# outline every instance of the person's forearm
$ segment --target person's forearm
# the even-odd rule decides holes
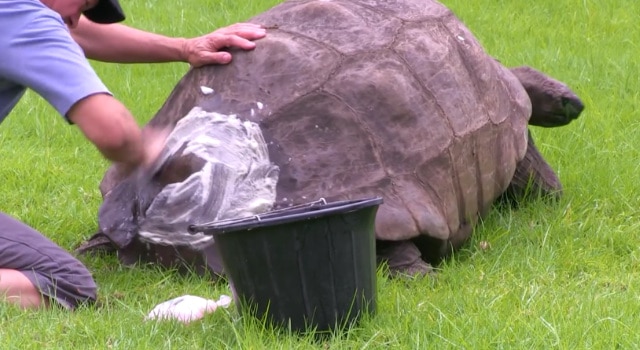
[[[77,27],[71,30],[72,36],[84,51],[87,58],[106,62],[129,63],[145,63],[186,61],[184,48],[185,38],[172,38],[147,32],[118,24],[103,25],[94,23],[82,17]]]
[[[133,169],[144,162],[144,154],[142,142],[141,130],[128,110],[117,100],[106,93],[91,95],[77,102],[67,113],[69,120],[78,126],[88,140],[92,142],[105,158],[120,164],[125,169]]]

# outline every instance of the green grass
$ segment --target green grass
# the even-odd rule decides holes
[[[231,348],[266,349],[315,348],[435,349],[554,348],[634,349],[640,347],[640,332],[635,328],[640,314],[640,249],[637,242],[640,225],[640,182],[638,178],[640,127],[636,111],[640,109],[640,32],[637,26],[640,10],[635,0],[604,1],[588,0],[540,0],[535,2],[495,0],[446,0],[447,4],[464,20],[489,52],[507,65],[531,65],[569,83],[588,106],[579,120],[561,129],[533,129],[540,150],[558,172],[566,192],[559,204],[532,203],[515,210],[495,210],[479,225],[468,245],[440,267],[438,277],[418,280],[388,280],[381,271],[378,275],[378,314],[344,334],[320,342],[263,327],[260,322],[241,318],[234,307],[211,314],[203,321],[186,327],[176,323],[143,323],[143,316],[158,303],[183,294],[216,297],[230,292],[224,283],[214,284],[206,280],[149,267],[124,268],[112,257],[84,258],[96,278],[103,307],[70,313],[58,310],[31,312],[0,304],[0,339],[2,349],[86,348],[95,349],[156,349]],[[108,165],[74,127],[69,127],[46,103],[30,92],[0,128],[0,190],[3,195],[0,209],[25,221],[70,250],[97,228],[96,213],[101,200],[97,185]],[[143,2],[124,1],[131,25],[174,36],[193,36],[223,25],[244,20],[270,7],[277,1],[222,1],[218,3],[202,0],[167,2],[152,0]],[[107,85],[132,110],[142,124],[150,119],[188,67],[184,64],[122,66],[93,63]],[[490,250],[479,249],[480,241],[490,242]]]

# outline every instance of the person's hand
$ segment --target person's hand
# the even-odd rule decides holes
[[[115,164],[117,179],[124,179],[137,170],[141,170],[145,172],[149,170],[153,170],[154,164],[162,152],[164,148],[167,139],[172,129],[168,127],[153,127],[147,126],[141,130],[141,156],[138,162],[128,164],[120,162]]]
[[[171,131],[171,127],[156,127],[146,126],[142,131],[143,150],[144,156],[143,161],[141,165],[146,168],[152,167],[164,148],[167,139]]]
[[[230,52],[219,51],[225,48],[234,47],[246,50],[250,50],[255,48],[256,43],[252,41],[262,38],[266,35],[266,30],[260,25],[249,23],[239,23],[221,28],[209,34],[186,40],[184,45],[185,59],[191,66],[196,67],[211,64],[225,64],[230,62],[232,58]]]

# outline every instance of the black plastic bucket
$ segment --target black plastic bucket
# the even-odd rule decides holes
[[[240,311],[296,331],[310,329],[325,331],[352,324],[364,313],[374,314],[376,310],[376,278],[374,222],[378,207],[383,202],[381,197],[366,199],[327,203],[323,200],[299,206],[274,211],[243,219],[220,221],[209,224],[192,226],[191,231],[213,235],[226,273],[232,286],[235,301]]]

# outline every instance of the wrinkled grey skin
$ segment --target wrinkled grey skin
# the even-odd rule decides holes
[[[541,196],[559,197],[563,189],[557,176],[538,151],[526,128],[530,125],[549,127],[566,125],[579,116],[584,104],[565,84],[529,67],[506,68],[487,54],[466,27],[446,7],[434,0],[332,0],[287,1],[250,20],[269,27],[269,33],[252,52],[234,52],[234,61],[228,65],[190,69],[149,124],[172,126],[195,106],[211,112],[233,114],[259,124],[269,147],[269,158],[280,168],[275,208],[322,199],[337,200],[382,196],[384,201],[376,217],[376,233],[379,262],[386,262],[392,273],[421,274],[431,271],[430,264],[440,261],[467,241],[476,222],[489,211],[494,202],[504,195],[516,200]],[[172,247],[142,243],[137,234],[137,222],[144,217],[148,203],[165,185],[181,180],[202,166],[197,160],[178,155],[145,181],[117,178],[111,169],[100,184],[105,199],[99,214],[100,232],[80,250],[84,251],[99,247],[116,250],[126,264],[140,259],[170,266],[196,266],[196,270],[221,273],[214,246],[198,252],[188,247]],[[203,96],[199,86],[211,87],[216,93]],[[251,111],[259,101],[265,105],[265,109]],[[200,218],[194,224],[208,222],[207,218]]]

